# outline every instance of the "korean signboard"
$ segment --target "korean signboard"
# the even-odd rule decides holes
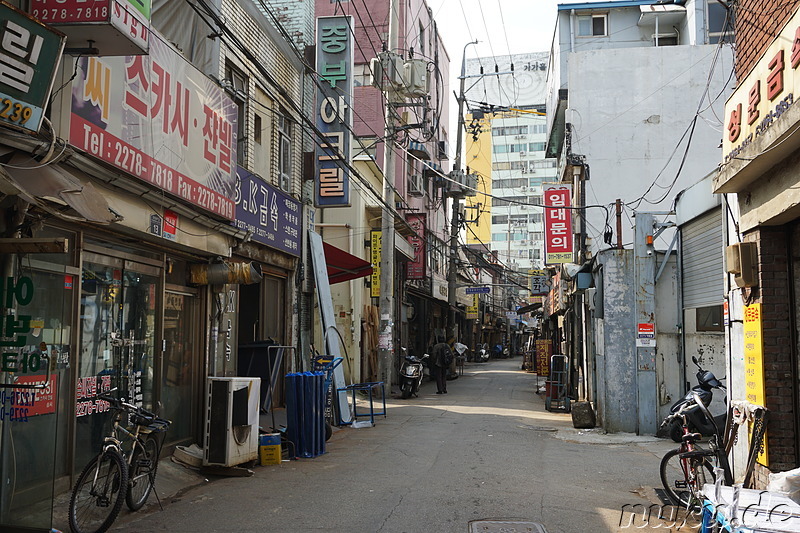
[[[478,294],[472,294],[472,304],[466,308],[466,319],[479,319],[479,306],[480,298]]]
[[[407,221],[416,234],[408,237],[408,241],[414,249],[414,260],[408,263],[407,268],[407,279],[414,279],[419,280],[425,278],[425,242],[424,238],[425,232],[425,214],[411,214],[407,216]]]
[[[573,261],[573,242],[571,209],[570,211],[572,187],[568,184],[562,185],[545,185],[543,197],[544,205],[554,207],[544,208],[544,227],[546,250],[546,264],[568,263]]]
[[[349,16],[317,17],[316,69],[321,78],[320,83],[321,88],[317,90],[317,107],[315,112],[316,126],[324,134],[316,150],[315,203],[318,207],[341,207],[350,205],[350,194],[348,166],[351,160],[350,151],[350,128],[352,124],[353,64],[353,46],[350,28],[354,27],[353,18]]]
[[[743,326],[744,340],[745,395],[747,401],[754,404],[765,406],[764,383],[762,324],[761,304],[753,304],[744,307],[744,322]],[[762,464],[767,465],[767,451],[766,446],[767,440],[765,435],[763,450],[757,460]]]
[[[537,339],[535,342],[535,348],[536,352],[535,359],[536,366],[535,370],[538,376],[549,376],[550,362],[552,354],[553,348],[551,339]]]
[[[761,59],[739,85],[737,90],[729,97],[725,107],[726,127],[723,137],[723,163],[729,162],[735,158],[757,138],[773,127],[779,127],[782,131],[794,125],[789,123],[780,124],[782,115],[794,104],[794,92],[800,89],[800,12],[796,12],[778,36],[767,49]]]
[[[237,228],[250,232],[252,240],[294,256],[301,256],[301,237],[300,228],[301,206],[295,199],[242,168],[237,166],[237,176],[235,200],[236,208],[236,219],[234,223]]]
[[[73,85],[70,143],[78,148],[154,186],[181,198],[189,203],[230,220],[234,219],[234,204],[238,107],[215,82],[196,69],[155,32],[151,36],[150,55],[121,57],[83,57],[78,60],[77,75]]]
[[[0,124],[21,130],[35,133],[39,131],[65,43],[64,35],[47,27],[6,3],[0,1]]]
[[[546,295],[549,291],[549,279],[548,272],[544,270],[533,269],[528,271],[530,283],[530,295]]]
[[[373,230],[371,233],[370,254],[373,271],[371,277],[371,297],[380,297],[380,272],[382,239],[381,238],[382,232],[378,230]]]
[[[147,53],[150,39],[150,24],[151,0],[31,0],[30,11],[33,16],[47,24],[56,27],[67,35],[70,41],[85,43],[86,32],[90,30],[93,40],[94,46],[98,48],[99,54],[108,56]]]

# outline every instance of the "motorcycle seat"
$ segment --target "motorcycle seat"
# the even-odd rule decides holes
[[[690,433],[682,436],[682,442],[694,442],[698,441],[702,439],[702,434],[700,433]]]

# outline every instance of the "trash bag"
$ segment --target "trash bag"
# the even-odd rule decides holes
[[[777,493],[788,497],[800,505],[800,467],[792,470],[776,473],[769,474],[769,482],[766,489],[767,491]]]

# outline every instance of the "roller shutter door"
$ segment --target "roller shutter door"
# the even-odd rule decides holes
[[[683,304],[685,309],[706,307],[722,304],[724,296],[723,233],[722,213],[720,209],[714,209],[681,226],[683,297]]]

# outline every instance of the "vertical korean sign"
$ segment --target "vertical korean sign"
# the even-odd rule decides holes
[[[73,84],[70,144],[162,190],[173,194],[187,202],[230,220],[234,218],[234,193],[235,185],[238,107],[215,82],[194,67],[154,31],[150,37],[150,54],[122,57],[81,57],[76,68],[77,76]]]
[[[371,233],[371,239],[370,248],[371,262],[373,269],[370,286],[371,286],[371,297],[380,297],[380,274],[381,252],[382,241],[381,236],[382,235],[381,231],[372,230]]]
[[[317,17],[317,49],[316,66],[321,78],[320,88],[317,92],[317,107],[315,112],[316,126],[323,134],[316,149],[315,184],[315,205],[319,207],[342,207],[350,205],[350,195],[349,178],[347,167],[351,159],[350,152],[350,128],[352,124],[353,64],[353,48],[350,28],[354,27],[353,18],[349,16]]]
[[[408,241],[414,249],[414,260],[408,263],[407,270],[407,279],[416,280],[421,280],[425,278],[425,242],[424,238],[425,232],[425,214],[408,214],[407,221],[416,234],[408,237]]]
[[[744,352],[745,388],[746,400],[753,404],[765,406],[764,387],[763,345],[761,304],[753,304],[744,307]],[[764,448],[758,457],[758,462],[763,465],[767,465],[767,458],[766,435],[764,435]]]
[[[473,301],[471,306],[466,307],[466,319],[479,319],[479,294],[472,294]]]
[[[571,201],[572,187],[568,185],[545,185],[543,198],[545,206],[554,206],[544,209],[544,224],[546,251],[546,264],[568,263],[573,261],[573,245],[572,230]]]
[[[528,270],[529,278],[530,294],[536,296],[546,295],[549,290],[549,279],[547,270],[536,269],[532,269]]]
[[[21,130],[35,133],[39,131],[65,43],[64,35],[49,28],[6,3],[0,3],[0,124]]]

